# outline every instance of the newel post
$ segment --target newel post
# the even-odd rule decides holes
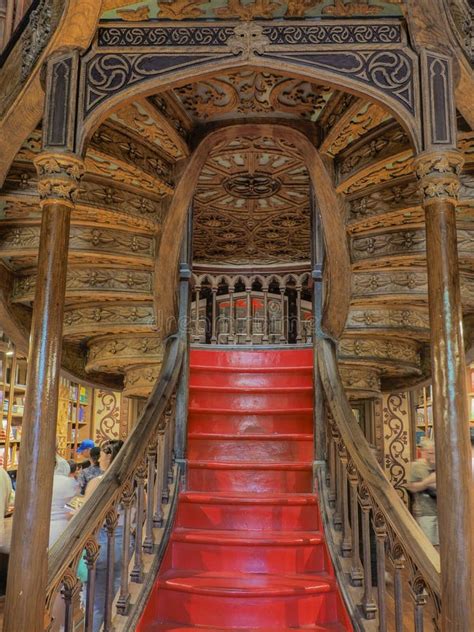
[[[424,122],[424,137],[425,151],[417,156],[415,163],[425,213],[427,254],[428,293],[430,318],[432,378],[434,403],[433,411],[437,464],[438,514],[440,539],[442,616],[441,632],[468,632],[474,629],[473,569],[472,494],[470,447],[467,408],[466,379],[462,327],[462,316],[456,228],[456,206],[463,156],[456,148],[456,127],[450,59],[432,52],[423,52],[421,58],[424,95],[427,105]]]
[[[63,51],[52,56],[47,62],[45,108],[43,123],[43,151],[35,160],[42,217],[34,304],[30,338],[27,385],[20,460],[19,465],[3,630],[9,632],[24,630],[30,632],[43,632],[47,575],[47,559],[53,479],[59,380],[61,363],[62,332],[71,210],[83,171],[82,160],[74,154],[74,142],[77,95],[78,51]]]

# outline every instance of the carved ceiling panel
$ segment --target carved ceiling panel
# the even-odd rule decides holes
[[[308,260],[310,256],[309,240],[310,236],[309,175],[296,147],[278,138],[240,138],[233,141],[226,141],[216,146],[210,154],[199,178],[194,201],[194,261],[237,263],[267,264]]]
[[[339,17],[402,16],[401,8],[402,0],[286,0],[170,0],[143,0],[139,3],[128,0],[105,0],[102,20],[119,20],[131,22],[160,18],[165,20],[214,19],[238,19],[242,20],[303,17],[320,17],[324,18]]]
[[[174,93],[190,117],[196,121],[203,122],[216,119],[239,118],[250,116],[259,116],[267,114],[289,117],[301,117],[315,122],[333,93],[332,89],[326,86],[319,86],[303,80],[279,75],[273,73],[249,70],[220,75],[175,89]]]

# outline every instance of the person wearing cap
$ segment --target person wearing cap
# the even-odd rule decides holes
[[[77,448],[76,453],[81,458],[85,460],[89,460],[90,458],[90,450],[95,447],[94,441],[90,439],[86,439],[81,442]]]

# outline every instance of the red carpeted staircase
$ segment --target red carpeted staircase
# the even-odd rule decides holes
[[[188,465],[187,489],[181,492],[176,521],[163,563],[138,627],[138,632],[183,631],[195,628],[202,630],[303,630],[342,632],[352,629],[339,592],[325,542],[312,475],[313,441],[312,350],[247,350],[192,350],[187,451]]]

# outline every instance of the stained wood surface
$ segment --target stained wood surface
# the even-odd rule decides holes
[[[415,521],[391,484],[382,471],[375,457],[372,453],[359,425],[355,419],[345,393],[338,370],[334,347],[328,339],[318,341],[319,364],[321,377],[329,407],[348,452],[363,480],[367,484],[376,503],[383,512],[385,518],[397,534],[407,553],[416,563],[426,581],[430,584],[435,593],[440,594],[441,587],[439,555],[419,528]]]
[[[427,258],[432,357],[433,419],[435,435],[439,531],[442,574],[442,630],[446,632],[472,632],[474,628],[474,570],[473,559],[474,545],[471,449],[470,445],[467,404],[466,377],[462,331],[462,318],[458,258],[456,244],[456,209],[451,202],[443,200],[432,200],[426,207]]]

